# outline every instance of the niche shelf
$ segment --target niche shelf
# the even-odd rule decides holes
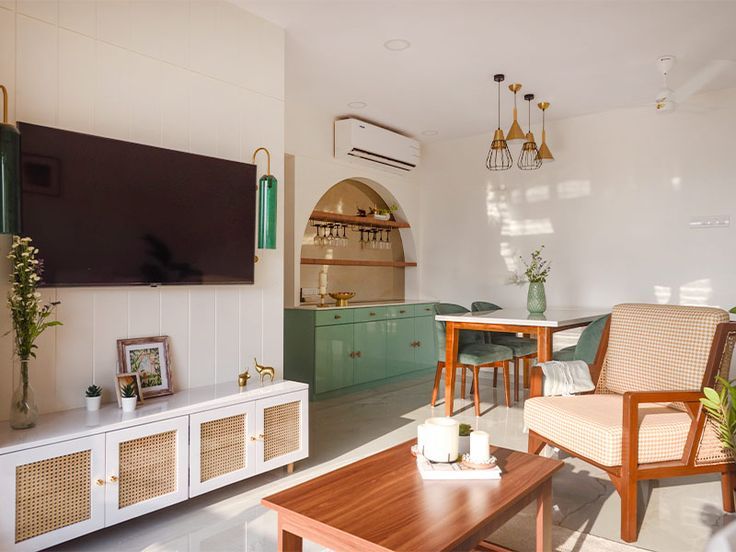
[[[409,228],[410,226],[407,222],[392,220],[384,221],[376,219],[371,216],[362,217],[316,210],[310,215],[310,220],[325,222],[332,222],[357,225],[362,226],[368,226],[380,228]],[[320,263],[324,265],[329,263]]]
[[[301,258],[301,264],[306,265],[326,265],[349,266],[383,267],[401,268],[410,267],[416,267],[418,263],[409,261],[393,261],[371,260],[334,259],[306,258]]]

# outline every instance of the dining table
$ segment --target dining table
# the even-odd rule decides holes
[[[445,385],[445,416],[452,416],[454,397],[459,337],[460,331],[465,330],[525,334],[537,339],[537,363],[553,360],[552,346],[554,333],[587,325],[596,319],[609,313],[611,309],[601,308],[573,307],[554,307],[548,309],[542,314],[533,314],[522,308],[515,308],[440,315],[435,315],[435,320],[445,323],[446,342]]]

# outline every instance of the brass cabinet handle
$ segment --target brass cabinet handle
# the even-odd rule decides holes
[[[265,439],[264,438],[264,435],[262,434],[257,435],[259,436],[252,436],[251,435],[250,440],[254,442]]]
[[[96,481],[96,485],[99,486],[104,486],[105,482],[103,479],[97,479]]]
[[[334,319],[341,319],[341,315],[334,315]]]
[[[412,341],[410,344],[411,347],[415,347],[417,346],[417,342],[416,341]]]
[[[361,353],[362,352],[358,351],[355,353],[356,357],[360,358],[361,357]]]
[[[350,352],[349,354],[350,358],[355,358],[356,355],[355,352]]]
[[[416,345],[417,347],[421,347],[421,341],[416,341]]]
[[[406,311],[404,310],[399,310],[399,313],[402,314],[406,313]]]
[[[369,316],[376,316],[376,313],[375,312],[371,312],[370,311]]]
[[[114,475],[112,475],[109,477],[109,481],[112,483],[116,483],[118,481],[118,477]]]
[[[429,312],[433,309],[429,308],[425,308],[424,310],[428,312]]]

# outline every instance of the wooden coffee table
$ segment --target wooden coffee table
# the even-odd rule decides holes
[[[300,552],[304,538],[337,551],[431,551],[472,550],[478,545],[487,550],[506,550],[483,540],[530,503],[536,500],[536,552],[551,551],[551,477],[563,466],[562,462],[517,451],[491,447],[503,472],[502,480],[493,481],[422,481],[410,450],[412,440],[263,499],[261,504],[278,512],[278,550],[282,552]]]

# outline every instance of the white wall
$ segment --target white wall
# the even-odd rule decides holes
[[[287,247],[287,254],[293,255],[293,277],[286,276],[285,302],[288,307],[299,303],[299,279],[301,244],[309,217],[317,202],[328,189],[342,180],[352,179],[361,181],[372,187],[390,204],[395,201],[400,208],[396,216],[410,223],[411,228],[401,230],[406,260],[416,260],[421,263],[419,246],[420,228],[419,196],[420,190],[416,173],[397,173],[334,158],[333,128],[335,116],[290,98],[287,82],[286,135],[286,151],[290,156],[289,162],[293,168],[293,183],[287,185],[294,195],[293,202],[293,227],[289,233],[294,248]],[[409,299],[419,297],[419,273],[417,268],[405,268],[405,297]],[[352,214],[353,206],[346,206],[346,214]]]
[[[736,89],[695,96],[675,114],[656,114],[652,106],[609,112],[554,122],[548,129],[550,147],[557,160],[537,171],[489,172],[484,165],[491,133],[464,139],[435,143],[425,147],[421,171],[422,231],[421,290],[426,297],[467,304],[477,299],[487,299],[505,306],[524,306],[526,289],[505,284],[511,271],[519,268],[518,258],[542,244],[553,266],[547,289],[549,305],[609,306],[622,301],[636,301],[718,305],[729,309],[736,304],[736,183],[733,163],[736,126]],[[687,228],[691,216],[730,214],[731,227],[723,229],[695,230]],[[511,147],[515,160],[520,146]]]
[[[0,81],[10,88],[10,119],[46,125],[223,158],[250,162],[252,152],[259,146],[267,146],[272,154],[272,172],[282,181],[284,142],[284,30],[223,1],[178,1],[2,0],[0,4]],[[116,364],[115,342],[117,338],[166,334],[172,339],[175,387],[179,389],[230,380],[255,356],[280,369],[282,364],[283,251],[283,213],[279,213],[279,249],[259,252],[254,286],[208,286],[148,288],[63,289],[46,291],[45,298],[61,300],[57,316],[65,325],[41,337],[39,357],[33,366],[31,378],[43,412],[81,406],[83,389],[93,381],[110,391]],[[11,366],[10,336],[0,341],[0,420],[7,417],[10,393],[17,380],[17,369]],[[10,328],[7,313],[3,310],[0,331]]]

